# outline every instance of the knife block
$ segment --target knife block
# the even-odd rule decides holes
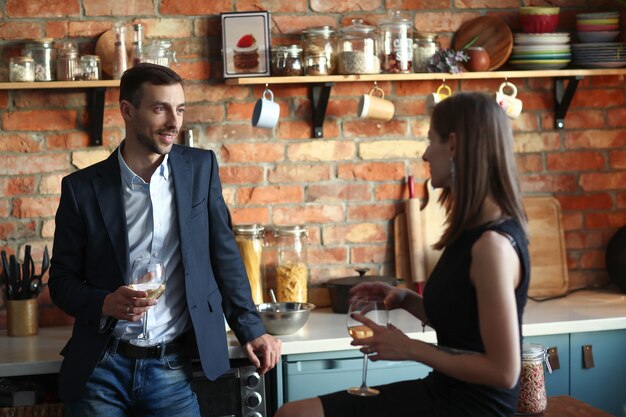
[[[32,336],[38,334],[38,317],[39,319],[38,303],[36,298],[24,300],[6,300],[7,314],[7,332],[8,336]]]

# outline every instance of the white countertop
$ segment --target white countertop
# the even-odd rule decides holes
[[[528,336],[535,336],[582,332],[626,329],[626,295],[609,290],[576,291],[566,297],[543,302],[528,301],[524,316],[523,335]],[[58,372],[62,358],[59,353],[71,335],[71,327],[40,327],[38,336],[26,337],[7,337],[6,331],[0,332],[0,376],[7,376],[54,373]],[[329,309],[318,309],[312,313],[306,325],[296,334],[280,337],[283,342],[283,354],[313,353],[353,349],[345,325],[346,316],[342,314],[335,314]],[[436,342],[434,330],[428,328],[423,332],[419,321],[403,311],[392,311],[390,319],[393,324],[407,333],[410,337],[432,343]],[[229,350],[231,357],[243,357],[241,348],[231,334],[229,340]]]

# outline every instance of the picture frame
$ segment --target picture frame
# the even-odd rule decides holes
[[[220,14],[222,30],[223,78],[231,78],[265,76],[270,76],[270,17],[268,11],[256,11],[254,12],[228,12]]]

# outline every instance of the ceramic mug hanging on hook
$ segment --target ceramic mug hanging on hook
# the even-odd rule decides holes
[[[501,84],[498,91],[495,95],[496,101],[502,108],[505,112],[509,118],[514,119],[518,117],[521,113],[523,105],[522,101],[520,99],[516,98],[517,94],[517,89],[515,85],[510,82],[506,81]],[[509,94],[505,93],[506,88],[510,89],[511,93]]]
[[[274,102],[274,96],[272,91],[266,87],[261,98],[257,100],[253,111],[252,120],[252,126],[262,128],[266,128],[271,129],[275,127],[278,121],[280,113],[280,107],[278,103]]]
[[[395,111],[395,106],[391,101],[384,99],[384,92],[376,84],[368,94],[363,94],[360,99],[358,105],[358,114],[359,118],[383,121],[388,121],[392,119]]]
[[[426,108],[430,110],[437,104],[443,100],[451,96],[452,92],[449,86],[444,83],[438,87],[436,92],[429,94],[426,99]]]

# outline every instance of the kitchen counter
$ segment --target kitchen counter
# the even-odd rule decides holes
[[[611,290],[576,291],[566,297],[542,302],[528,301],[524,316],[523,335],[528,336],[537,336],[570,333],[626,329],[626,295]],[[30,337],[8,337],[5,331],[0,332],[0,376],[9,376],[54,373],[58,372],[62,358],[59,353],[71,335],[71,327],[48,327],[39,329],[39,335]],[[280,337],[283,342],[283,354],[314,353],[352,349],[345,325],[346,316],[342,314],[335,314],[329,309],[318,309],[313,311],[306,325],[296,334]],[[432,343],[436,342],[434,330],[427,328],[423,332],[419,321],[403,311],[391,311],[390,318],[392,323],[413,338]],[[233,335],[229,333],[229,352],[232,358],[245,356]]]

